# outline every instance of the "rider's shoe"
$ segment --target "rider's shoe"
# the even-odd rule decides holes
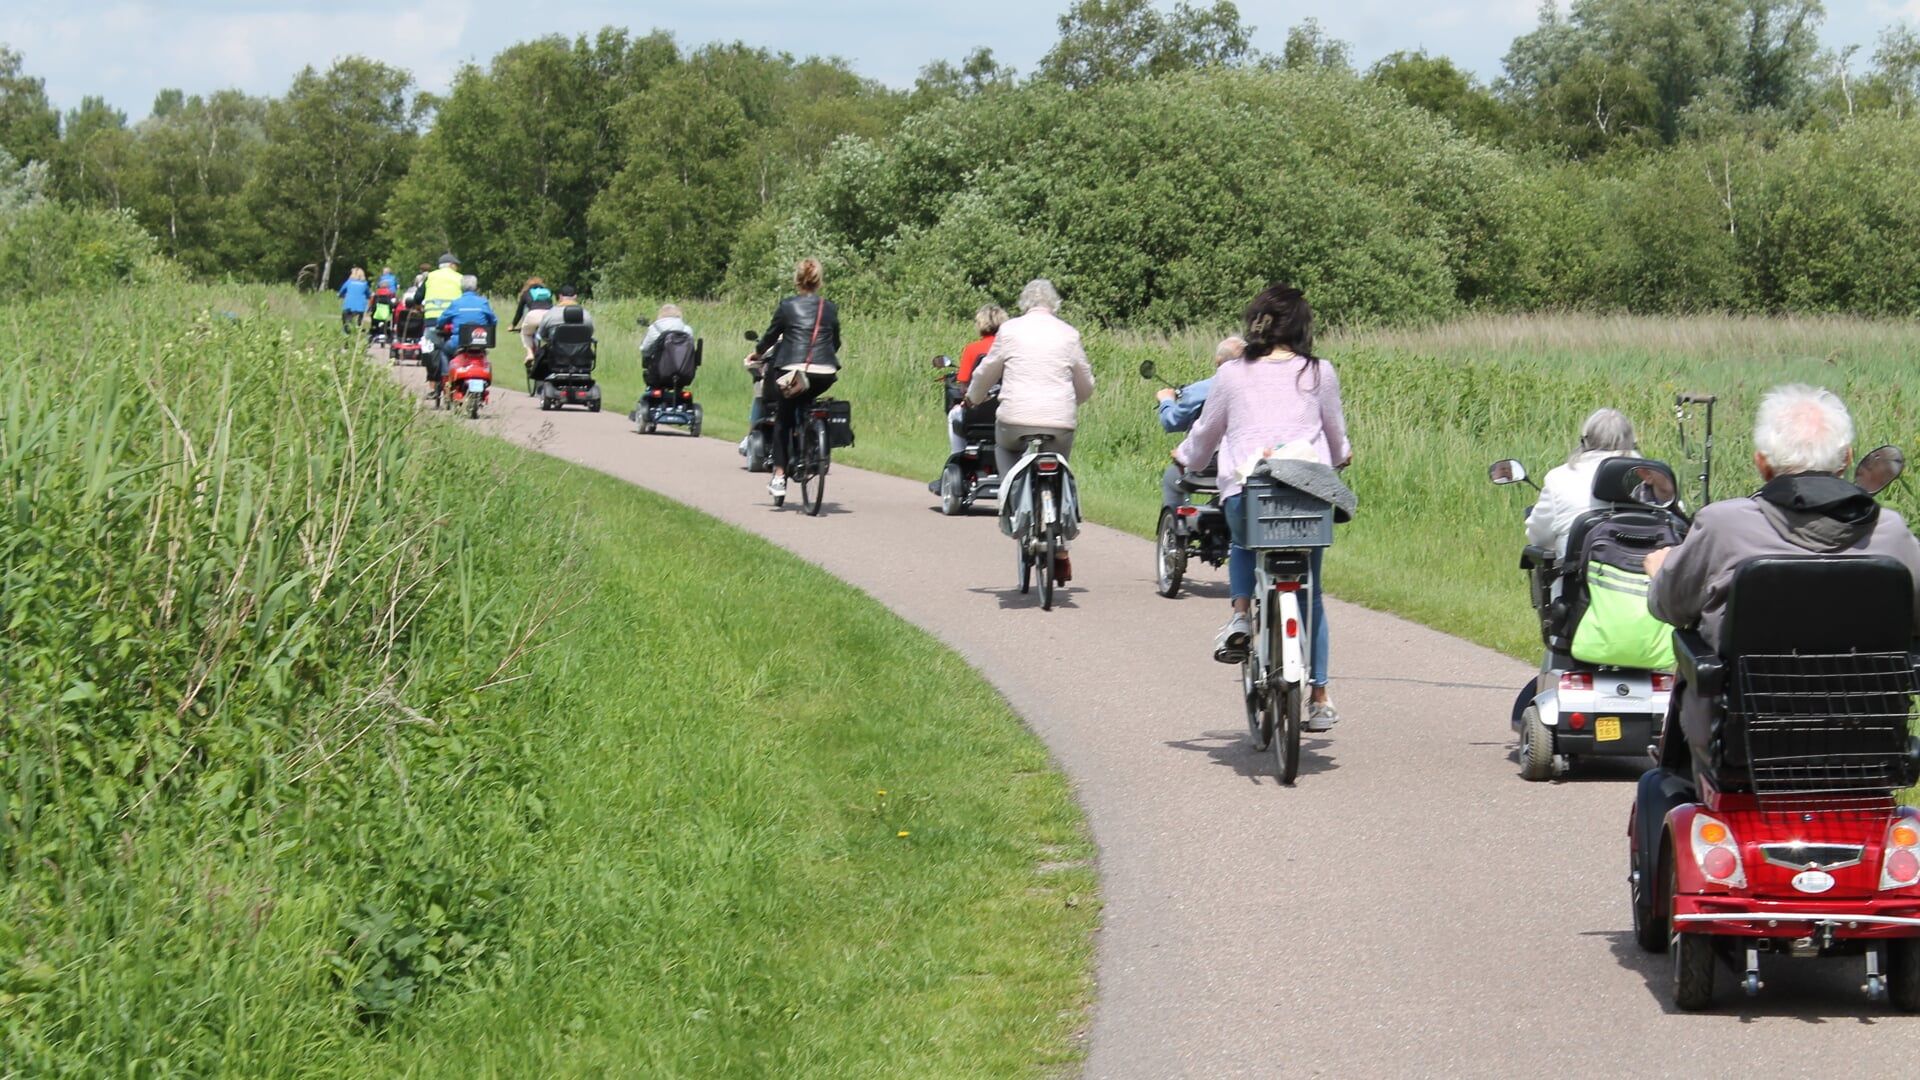
[[[929,481],[927,486],[930,494],[940,495],[940,479],[936,478],[933,480]]]
[[[1303,730],[1310,732],[1327,732],[1340,720],[1340,715],[1331,702],[1310,702],[1308,704],[1308,715],[1303,725]]]
[[[1054,579],[1057,584],[1064,584],[1072,580],[1070,557],[1066,551],[1060,551],[1055,554],[1054,571]]]
[[[776,497],[785,497],[787,484],[785,475],[773,476],[769,481],[767,489],[769,494]]]
[[[744,436],[738,445],[738,454],[743,457],[747,456],[749,445],[749,438]]]
[[[1218,634],[1214,654],[1216,661],[1228,664],[1242,663],[1246,658],[1251,635],[1251,619],[1246,613],[1235,613]]]

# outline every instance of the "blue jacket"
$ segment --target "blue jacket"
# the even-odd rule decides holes
[[[391,273],[382,274],[378,280],[378,284],[392,291],[397,291],[397,276]]]
[[[1170,433],[1189,431],[1201,413],[1211,387],[1212,378],[1201,380],[1182,388],[1176,398],[1158,402],[1159,419],[1164,431]]]
[[[369,283],[363,279],[349,279],[343,283],[337,291],[343,299],[343,312],[363,312],[367,311],[370,292]]]
[[[487,298],[475,292],[466,292],[450,303],[440,317],[440,324],[448,330],[449,340],[455,339],[463,326],[478,324],[497,326],[497,318]]]

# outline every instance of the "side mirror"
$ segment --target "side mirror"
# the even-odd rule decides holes
[[[1143,360],[1138,369],[1139,374],[1142,379],[1153,381],[1158,379],[1156,364],[1151,360]]]
[[[1662,470],[1642,466],[1631,470],[1637,484],[1631,494],[1635,501],[1660,509],[1672,509],[1677,503],[1677,493],[1673,478]]]
[[[1854,476],[1854,484],[1870,494],[1877,494],[1890,485],[1903,474],[1905,463],[1904,451],[1894,445],[1883,445],[1864,455],[1857,464]]]
[[[953,361],[948,357],[943,355],[933,357],[930,362],[932,367],[939,368],[951,368],[955,366]]]
[[[745,340],[752,342],[758,342],[759,335],[755,332],[750,330],[745,332]]]
[[[1492,463],[1488,468],[1488,479],[1497,486],[1527,481],[1528,475],[1521,462],[1516,459],[1505,459]]]

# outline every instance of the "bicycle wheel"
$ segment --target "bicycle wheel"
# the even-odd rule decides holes
[[[807,427],[803,441],[806,445],[804,456],[806,464],[801,480],[801,489],[804,511],[811,516],[816,516],[820,513],[823,503],[825,481],[828,464],[825,424],[815,419]]]
[[[1027,537],[1017,538],[1016,544],[1018,585],[1020,594],[1026,594],[1030,588],[1032,561],[1029,553]]]
[[[1304,684],[1284,684],[1276,677],[1270,680],[1268,697],[1276,728],[1271,743],[1278,779],[1284,785],[1293,785],[1297,776],[1300,760],[1300,742],[1302,729],[1305,693]]]
[[[1267,750],[1273,734],[1273,712],[1268,706],[1266,694],[1259,684],[1257,662],[1252,653],[1241,664],[1241,677],[1246,718],[1250,741],[1255,752]]]
[[[1052,610],[1055,583],[1055,561],[1057,557],[1059,536],[1057,526],[1046,526],[1045,531],[1045,540],[1043,549],[1038,553],[1039,566],[1038,570],[1042,610]]]

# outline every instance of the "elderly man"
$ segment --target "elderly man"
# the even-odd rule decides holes
[[[1211,376],[1176,390],[1165,386],[1156,393],[1158,417],[1162,430],[1170,434],[1188,432],[1200,415],[1213,382]],[[1178,464],[1167,466],[1162,478],[1163,506],[1178,507],[1186,501],[1178,486],[1184,471]],[[1229,361],[1243,358],[1246,346],[1244,339],[1231,335],[1218,343],[1213,357],[1215,369]]]
[[[1916,586],[1916,625],[1920,627],[1920,545],[1899,514],[1878,505],[1872,497],[1840,476],[1852,461],[1853,424],[1843,403],[1830,391],[1796,384],[1775,388],[1763,398],[1754,427],[1754,460],[1765,486],[1749,498],[1720,501],[1701,508],[1684,543],[1652,552],[1646,561],[1651,580],[1647,604],[1656,617],[1679,628],[1697,627],[1708,643],[1717,648],[1734,571],[1744,562],[1762,556],[1848,553],[1888,555],[1908,566]],[[1708,700],[1683,691],[1676,695],[1682,739],[1668,726],[1661,740],[1660,764],[1685,774],[1692,761],[1705,760],[1712,714]]]
[[[458,346],[461,328],[470,325],[497,326],[497,318],[486,298],[478,293],[477,277],[469,274],[461,277],[459,281],[461,293],[443,309],[437,322],[443,336],[441,345],[435,354],[435,366],[429,373],[429,379],[436,384],[444,377],[453,354]]]

